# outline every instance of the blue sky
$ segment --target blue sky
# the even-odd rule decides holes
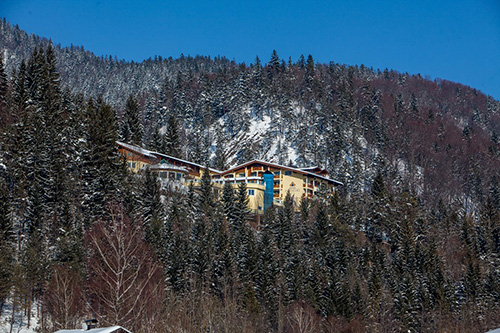
[[[459,82],[471,86],[500,99],[500,0],[445,1],[383,0],[304,1],[300,0],[276,1],[214,0],[210,1],[128,0],[0,0],[0,15],[28,32],[49,38],[64,46],[81,45],[98,55],[115,55],[120,59],[139,61],[156,55],[178,57],[182,52],[186,55],[219,55],[249,64],[258,56],[265,62],[269,60],[272,50],[276,49],[279,57],[296,61],[301,54],[312,54],[315,60],[323,63],[334,62],[378,68],[389,68],[404,72]]]

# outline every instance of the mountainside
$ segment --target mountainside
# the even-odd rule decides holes
[[[133,94],[138,101],[144,134],[143,145],[151,148],[155,130],[161,127],[160,134],[167,131],[169,117],[174,116],[179,130],[181,156],[202,164],[209,159],[231,165],[255,158],[299,166],[320,165],[327,168],[333,177],[345,182],[347,191],[356,193],[367,189],[377,171],[381,170],[393,186],[411,189],[425,198],[461,199],[465,202],[480,202],[488,192],[491,176],[499,171],[498,138],[500,131],[500,103],[470,87],[440,79],[431,81],[415,75],[387,70],[381,71],[359,66],[347,66],[334,63],[318,65],[310,55],[306,60],[303,56],[296,62],[281,60],[274,51],[268,63],[262,64],[258,58],[249,66],[220,58],[182,56],[178,59],[156,57],[139,63],[119,61],[110,57],[97,57],[82,47],[62,48],[56,44],[55,53],[62,83],[72,91],[90,97],[101,96],[122,114],[127,96]],[[47,46],[51,41],[33,35],[29,36],[17,27],[13,27],[4,20],[1,25],[0,42],[6,61],[6,69],[9,74],[40,45]]]
[[[137,64],[97,58],[82,48],[55,48],[47,41],[27,34],[3,21],[0,39],[8,70],[0,56],[0,319],[11,332],[16,327],[45,332],[80,327],[83,319],[97,318],[102,326],[120,325],[134,332],[222,331],[261,332],[484,332],[500,326],[500,204],[498,134],[500,103],[467,86],[441,80],[429,81],[420,76],[335,64],[317,64],[311,56],[286,63],[274,51],[267,65],[257,59],[252,66],[202,57],[147,61]],[[245,182],[224,185],[221,196],[217,195],[208,171],[185,187],[163,185],[149,168],[137,173],[129,172],[116,144],[118,140],[221,169],[255,158],[299,166],[318,165],[328,168],[331,176],[346,183],[333,193],[320,188],[315,198],[296,201],[289,191],[279,206],[270,205],[262,215],[250,214],[248,204],[251,193]]]

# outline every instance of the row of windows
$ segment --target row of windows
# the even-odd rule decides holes
[[[127,167],[131,168],[135,168],[136,167],[136,163],[134,162],[127,162]]]
[[[284,175],[289,176],[291,176],[293,171],[287,170],[285,172],[284,170]],[[258,176],[258,172],[251,172],[250,175],[251,177],[255,177]],[[281,172],[279,171],[275,171],[272,173],[276,176],[280,176]],[[237,177],[245,177],[245,173],[239,173]]]
[[[169,179],[174,180],[180,180],[182,176],[182,174],[181,173],[177,173],[171,172],[162,171],[161,173],[160,171],[160,177],[164,179],[168,177]]]

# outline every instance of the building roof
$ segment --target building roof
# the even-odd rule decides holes
[[[325,169],[318,166],[310,166],[312,167],[298,168],[298,169],[306,171],[313,172],[319,174],[328,174],[328,171]]]
[[[71,333],[79,332],[100,333],[109,333],[116,332],[120,330],[122,330],[126,332],[131,333],[130,331],[120,326],[114,326],[110,327],[107,327],[90,329],[88,330],[80,329],[60,330],[59,330],[53,333]]]
[[[120,146],[134,152],[153,159],[157,158],[153,153],[153,152],[143,148],[136,146],[117,141],[116,143]]]
[[[150,170],[155,170],[159,171],[163,170],[176,171],[188,173],[188,170],[185,168],[181,166],[177,166],[169,163],[162,159],[160,163],[149,166]]]
[[[150,152],[153,154],[158,158],[163,159],[170,159],[184,164],[202,169],[203,169],[206,167],[199,164],[192,162],[180,159],[180,158],[175,157],[164,154],[159,153],[155,152]],[[223,172],[221,171],[216,169],[210,168],[209,167],[209,171],[215,173],[219,174]]]
[[[342,182],[325,177],[318,173],[327,173],[327,171],[317,166],[301,168],[290,167],[268,162],[259,160],[253,160],[248,162],[241,164],[224,171],[216,170],[218,169],[209,168],[210,172],[222,175],[226,174],[243,167],[257,163],[266,165],[271,167],[289,170],[306,175],[316,178],[324,180],[336,185],[343,185]],[[148,157],[162,160],[163,159],[169,159],[195,168],[204,169],[205,166],[175,157],[141,148],[133,145],[117,142],[118,145],[130,150]],[[160,164],[157,164],[153,166],[154,168]]]
[[[343,185],[343,183],[339,181],[328,178],[312,172],[297,168],[285,166],[277,164],[259,160],[253,160],[248,162],[241,164],[231,168],[220,173],[222,175],[233,172],[234,171],[256,163],[265,165],[276,168],[288,170],[299,173],[316,178],[322,179],[327,181],[336,185]]]

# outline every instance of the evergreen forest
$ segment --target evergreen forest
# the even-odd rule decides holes
[[[0,316],[7,324],[38,317],[37,329],[48,333],[63,328],[80,328],[83,320],[96,317],[102,326],[120,325],[135,332],[483,332],[500,326],[500,205],[499,164],[500,102],[472,88],[457,83],[392,71],[332,63],[320,65],[311,56],[282,60],[274,50],[266,63],[257,58],[250,66],[221,58],[183,56],[177,59],[157,57],[136,63],[96,56],[80,47],[63,48],[42,37],[30,36],[4,19],[0,26],[0,302]],[[235,192],[228,186],[216,197],[207,171],[198,187],[164,187],[147,169],[137,175],[128,171],[115,142],[123,141],[221,170],[252,159],[302,167],[316,165],[327,168],[331,177],[344,183],[333,196],[325,193],[296,207],[288,194],[282,206],[269,208],[263,216],[254,216],[247,209],[247,189],[243,183]]]

